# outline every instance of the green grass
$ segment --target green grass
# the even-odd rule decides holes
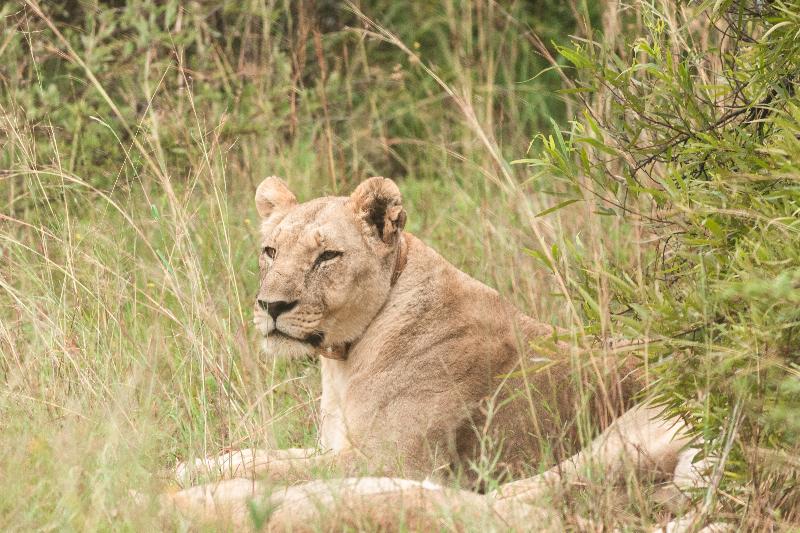
[[[319,376],[314,361],[276,361],[259,354],[250,318],[257,282],[257,217],[253,203],[254,188],[266,175],[282,175],[302,200],[325,194],[346,194],[365,177],[381,174],[399,181],[412,231],[467,273],[492,286],[539,320],[572,328],[578,340],[585,334],[629,335],[613,318],[621,309],[603,272],[610,258],[635,280],[646,279],[655,252],[640,225],[610,214],[602,202],[579,202],[539,217],[533,216],[577,197],[572,179],[588,176],[603,165],[580,167],[556,129],[566,130],[585,93],[557,94],[575,74],[567,68],[565,82],[541,54],[546,50],[557,64],[568,64],[556,51],[571,35],[623,42],[618,31],[638,37],[652,21],[639,3],[632,12],[610,12],[601,20],[601,3],[446,0],[414,4],[375,0],[347,8],[338,2],[202,2],[154,1],[41,4],[33,0],[0,6],[0,430],[0,528],[15,530],[80,530],[188,527],[176,517],[158,516],[152,504],[144,513],[128,491],[154,495],[175,488],[169,474],[178,460],[242,446],[314,446]],[[642,530],[665,516],[645,487],[631,480],[623,502],[601,482],[561,505],[569,523],[578,513],[626,530]],[[547,153],[547,171],[509,162]],[[553,132],[552,144],[530,146],[539,131]]]
[[[275,361],[260,356],[250,323],[257,282],[257,218],[252,199],[256,184],[271,173],[284,176],[302,200],[325,194],[346,194],[364,177],[382,174],[399,180],[409,215],[408,227],[459,267],[503,291],[525,309],[550,321],[562,321],[563,313],[548,295],[550,281],[522,249],[535,246],[520,219],[520,200],[541,210],[539,197],[521,198],[524,169],[498,169],[498,160],[476,136],[476,123],[491,135],[490,144],[508,161],[526,151],[532,132],[563,111],[553,72],[531,81],[545,65],[522,34],[530,22],[547,36],[573,23],[563,7],[555,28],[543,26],[540,14],[517,4],[507,12],[486,2],[442,2],[411,14],[388,1],[365,7],[461,95],[475,114],[471,124],[440,85],[401,49],[363,33],[364,25],[352,11],[323,2],[316,11],[302,6],[226,3],[218,8],[143,1],[124,7],[74,2],[62,8],[33,3],[2,6],[0,121],[0,427],[0,527],[19,530],[145,529],[162,523],[153,508],[143,513],[128,496],[131,489],[153,496],[174,487],[169,475],[177,460],[214,453],[228,446],[314,446],[319,375],[313,361]],[[514,185],[496,186],[509,171]],[[524,190],[536,192],[542,185],[529,182]]]

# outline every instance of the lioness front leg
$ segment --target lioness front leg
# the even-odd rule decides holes
[[[176,469],[176,478],[182,486],[190,485],[199,478],[215,480],[241,478],[250,479],[261,478],[288,483],[311,479],[313,470],[329,465],[333,456],[332,452],[324,453],[312,448],[292,448],[275,450],[259,449],[242,449],[225,452],[215,457],[198,458],[193,463],[181,462]]]
[[[674,472],[680,453],[691,441],[683,421],[677,418],[664,418],[658,409],[644,405],[638,405],[622,415],[613,423],[585,449],[540,475],[505,484],[492,494],[498,499],[513,498],[535,498],[558,484],[568,484],[581,481],[593,465],[600,467],[606,479],[611,482],[619,482],[626,464],[641,472],[658,472],[669,475]]]

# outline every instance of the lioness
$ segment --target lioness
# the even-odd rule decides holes
[[[331,466],[349,476],[365,470],[383,476],[454,481],[465,487],[480,489],[486,479],[511,479],[543,463],[562,459],[578,450],[578,412],[584,412],[595,429],[603,429],[626,408],[638,384],[628,365],[587,366],[570,361],[570,351],[553,327],[534,321],[506,302],[494,290],[463,273],[414,236],[404,231],[406,216],[400,191],[392,180],[378,177],[364,180],[349,197],[323,197],[300,204],[281,179],[270,176],[259,185],[254,199],[261,220],[260,287],[255,305],[255,322],[268,355],[295,357],[318,353],[321,362],[322,390],[319,450],[241,450],[198,462],[198,466],[219,472],[223,477],[262,476],[287,482],[309,479],[319,466]],[[683,441],[674,445],[662,442],[657,454],[663,470],[671,471]],[[626,446],[607,434],[597,449],[609,456],[608,445],[622,451]],[[523,493],[538,482],[529,480],[509,485],[507,494]],[[633,429],[643,427],[652,416],[635,414],[629,423]]]

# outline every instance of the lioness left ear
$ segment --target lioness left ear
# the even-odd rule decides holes
[[[267,219],[274,213],[286,211],[297,204],[296,196],[289,190],[284,181],[275,176],[270,176],[262,181],[258,187],[255,194],[255,201],[258,212],[262,219]]]
[[[386,244],[392,244],[399,233],[403,229],[406,219],[406,213],[402,205],[402,195],[397,185],[390,179],[379,177],[372,177],[362,182],[351,195],[352,200],[356,214],[374,230],[379,238]]]

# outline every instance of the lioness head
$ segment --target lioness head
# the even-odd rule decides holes
[[[264,350],[271,355],[300,356],[327,347],[345,345],[359,338],[387,299],[402,241],[402,230],[406,217],[399,188],[392,180],[378,177],[367,179],[348,197],[325,197],[298,204],[295,196],[280,178],[270,176],[260,184],[255,195],[256,207],[261,218],[260,287],[255,305],[255,324],[264,338]]]

